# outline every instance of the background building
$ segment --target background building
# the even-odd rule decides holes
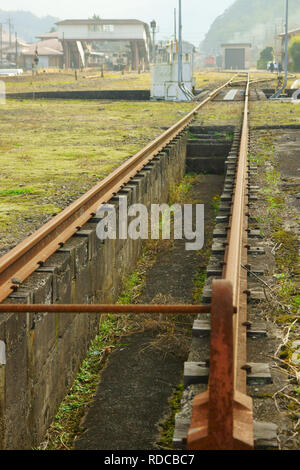
[[[117,53],[127,57],[127,61],[135,71],[141,66],[149,67],[149,57],[151,46],[151,39],[149,25],[139,20],[119,20],[85,19],[83,20],[67,20],[58,22],[58,39],[62,42],[66,68],[76,68],[85,67],[88,61],[87,59],[95,52],[110,54]],[[117,61],[120,61],[120,57],[117,57]]]
[[[19,57],[29,48],[29,44],[26,43],[23,39],[18,37],[14,33],[6,31],[3,27],[0,30],[0,67],[14,66],[18,65]]]
[[[279,51],[281,63],[284,64],[285,56],[285,33],[281,33],[283,34],[279,34],[277,37],[280,42],[280,53]],[[300,36],[300,28],[299,28],[289,31],[288,36],[289,36],[289,40],[296,36]]]
[[[19,65],[23,67],[27,70],[32,69],[32,65],[37,52],[39,61],[37,66],[40,68],[63,68],[63,49],[62,44],[57,38],[53,37],[53,38],[42,40],[36,43],[29,45],[22,53]]]
[[[226,69],[240,70],[249,69],[251,65],[251,44],[247,43],[245,44],[239,43],[241,44],[236,44],[222,44],[223,68]]]

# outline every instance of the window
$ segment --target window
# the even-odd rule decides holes
[[[112,25],[102,25],[102,31],[105,32],[114,32],[114,26]]]
[[[97,24],[92,24],[88,25],[88,31],[91,32],[99,32],[101,30],[101,26]]]
[[[101,24],[91,24],[89,25],[88,26],[88,31],[91,32],[114,32],[114,25],[105,24],[99,25]]]

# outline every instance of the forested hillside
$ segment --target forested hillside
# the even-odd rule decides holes
[[[259,51],[268,45],[273,45],[275,35],[283,32],[285,21],[285,0],[236,0],[223,14],[216,18],[202,44],[202,50],[207,53],[219,53],[220,44],[230,42],[251,42]],[[290,25],[290,29],[300,27],[300,0],[290,0],[290,13],[289,17]]]
[[[13,32],[18,34],[18,36],[28,42],[36,41],[35,36],[42,33],[49,32],[51,28],[55,26],[55,24],[59,19],[55,17],[49,16],[42,17],[38,17],[30,12],[26,11],[6,11],[0,10],[0,23],[2,23],[5,30],[8,31],[8,19],[10,19],[13,26]]]

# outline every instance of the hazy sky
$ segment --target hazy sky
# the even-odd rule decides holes
[[[178,0],[82,0],[1,0],[0,7],[3,10],[27,10],[31,11],[39,16],[43,16],[49,14],[63,19],[70,18],[89,18],[95,13],[106,18],[134,18],[143,20],[149,22],[154,18],[158,21],[160,34],[161,37],[167,37],[172,33],[173,27],[173,14],[174,8],[178,6]],[[234,2],[234,0],[182,0],[184,25],[184,38],[197,43],[203,38],[203,34],[207,31],[215,18]]]

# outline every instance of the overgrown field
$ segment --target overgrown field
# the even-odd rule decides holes
[[[26,74],[22,76],[8,78],[4,79],[8,93],[40,91],[64,91],[87,90],[113,90],[150,89],[150,73],[139,73],[135,72],[122,74],[121,72],[105,72],[102,78],[100,70],[88,70],[83,72],[76,71],[77,79],[74,71],[62,71],[55,73],[44,73],[41,71],[38,75]]]
[[[90,69],[83,71],[62,70],[60,71],[45,71],[41,70],[38,75],[32,76],[32,73],[26,73],[22,76],[2,78],[5,81],[7,93],[49,91],[107,90],[150,90],[150,72],[143,72],[139,73],[135,72],[120,72],[104,71],[103,78],[99,69]],[[205,69],[195,72],[196,84],[196,89],[212,89],[221,85],[237,74],[235,71],[220,71],[213,69]],[[266,82],[266,88],[275,87],[277,80],[277,73],[271,74],[265,71],[251,71],[251,79],[274,78],[274,82]],[[300,77],[300,74],[289,76],[288,84],[289,88],[296,79]]]
[[[0,114],[1,137],[0,142],[0,254],[10,247],[82,194],[148,143],[181,118],[196,105],[195,104],[142,102],[138,103],[115,102],[75,101],[24,101],[8,100],[7,105],[1,107]]]
[[[271,125],[275,125],[300,124],[300,102],[299,104],[275,102],[273,101],[268,101],[266,102],[257,102],[251,103],[251,126]]]

